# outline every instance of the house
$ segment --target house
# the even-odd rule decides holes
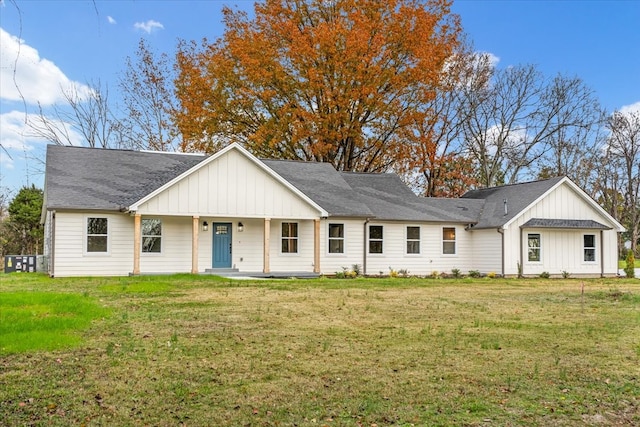
[[[216,272],[271,276],[330,275],[358,264],[364,274],[388,274],[391,269],[405,269],[416,276],[457,269],[464,273],[472,270],[509,276],[569,273],[573,276],[612,276],[617,274],[617,234],[624,228],[567,177],[472,191],[457,199],[417,197],[394,173],[378,174],[339,172],[326,163],[258,159],[235,143],[211,156],[73,147],[49,145],[47,152],[43,219],[46,237],[45,249],[50,276],[107,276],[188,272],[195,273]]]

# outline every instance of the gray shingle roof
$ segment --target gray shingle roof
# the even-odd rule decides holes
[[[550,219],[532,218],[521,226],[523,228],[547,228],[570,229],[591,229],[610,230],[611,228],[593,220],[584,220],[562,219]]]
[[[416,196],[396,174],[386,173],[379,174],[338,172],[328,163],[275,160],[262,160],[265,165],[288,181],[333,216],[376,218],[382,220],[478,223],[474,228],[488,228],[503,225],[518,214],[532,202],[559,182],[562,178],[470,191],[460,199],[426,198]],[[126,150],[110,150],[50,145],[47,149],[45,192],[45,208],[50,209],[114,210],[124,209],[204,160],[207,156],[170,153],[157,153]],[[503,199],[508,199],[509,213],[504,215]]]
[[[130,205],[205,159],[207,157],[170,153],[156,153],[125,150],[102,149],[49,145],[47,149],[45,186],[46,190],[45,202],[48,209],[120,210]]]
[[[372,212],[358,197],[355,191],[335,169],[328,163],[262,159],[261,161],[274,171],[285,179],[323,208],[332,216],[357,217],[369,217],[373,216]]]
[[[481,189],[469,191],[462,196],[463,199],[480,199],[485,201],[484,207],[474,228],[477,229],[498,227],[504,225],[516,216],[521,213],[524,209],[563,179],[565,177],[557,177],[549,179],[538,181]],[[507,214],[505,214],[504,200],[507,200]]]

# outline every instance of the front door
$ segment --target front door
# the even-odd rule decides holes
[[[212,261],[213,268],[231,268],[232,241],[231,236],[232,227],[232,223],[213,223],[213,263]]]

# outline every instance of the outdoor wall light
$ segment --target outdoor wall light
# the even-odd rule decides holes
[[[244,226],[242,222],[239,222],[237,228],[238,232],[243,232],[244,228]]]
[[[204,232],[208,231],[208,222],[206,221],[205,220],[202,224],[202,229]]]

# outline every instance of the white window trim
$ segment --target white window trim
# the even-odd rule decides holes
[[[385,229],[384,225],[380,224],[369,224],[367,228],[367,256],[380,257],[385,256],[385,246],[384,242],[385,238]],[[380,241],[382,244],[382,251],[379,253],[375,253],[371,252],[370,244],[372,240],[370,236],[370,231],[372,226],[375,227],[382,227],[382,239],[374,239],[375,242]]]
[[[441,229],[440,239],[441,237],[441,255],[444,257],[458,257],[458,231],[457,227],[453,226],[443,226]],[[454,236],[455,236],[454,240],[444,240],[444,230],[452,228],[454,229]],[[450,254],[444,252],[444,243],[448,242],[454,242],[454,253]]]
[[[411,257],[418,257],[422,256],[422,237],[423,235],[421,226],[417,225],[405,225],[404,230],[404,251],[406,256]],[[419,239],[408,239],[408,228],[418,228],[419,232]],[[409,241],[414,242],[418,242],[418,253],[409,253],[407,249],[407,244]]]
[[[300,238],[301,230],[301,223],[298,221],[281,221],[279,225],[278,232],[279,236],[278,243],[278,250],[281,255],[287,257],[296,257],[300,256],[301,252],[301,242]],[[282,225],[286,223],[289,224],[293,223],[297,224],[297,236],[294,238],[290,237],[286,237],[287,240],[294,239],[297,241],[297,252],[282,252],[282,241],[286,238],[282,236]]]
[[[527,233],[527,235],[525,249],[526,262],[530,264],[534,264],[538,265],[542,264],[543,257],[543,253],[542,249],[543,245],[542,233],[537,232],[533,232],[531,233]],[[537,235],[539,240],[539,246],[537,247],[539,252],[539,260],[537,261],[533,260],[529,260],[529,248],[528,243],[530,234],[531,235]]]
[[[111,218],[106,215],[85,215],[83,219],[83,255],[91,257],[110,256],[111,240]],[[103,235],[90,235],[88,232],[88,218],[103,218],[107,220],[107,248],[106,252],[88,252],[88,236],[105,236]]]
[[[160,218],[153,218],[150,217],[146,218],[141,218],[141,222],[145,220],[151,220],[155,219],[160,220],[161,226],[161,232],[159,236],[147,235],[142,234],[142,222],[141,225],[141,232],[140,230],[141,235],[140,250],[141,256],[148,257],[157,257],[163,255],[164,247],[164,221]],[[145,237],[160,237],[160,252],[146,252],[143,250],[143,246],[142,242]]]
[[[326,235],[327,235],[326,255],[332,257],[347,257],[347,228],[344,223],[336,222],[327,223]],[[330,225],[342,225],[343,229],[343,238],[333,238],[329,236],[330,230]],[[330,252],[330,240],[343,240],[343,252],[339,253],[334,253]]]
[[[583,264],[591,265],[598,264],[598,252],[597,248],[598,244],[597,239],[597,235],[594,233],[583,233],[582,236],[582,255],[581,259]],[[584,242],[584,237],[588,235],[590,235],[594,237],[594,246],[592,247],[585,247]],[[593,249],[594,253],[594,259],[593,261],[589,261],[585,260],[585,250],[587,249]]]

